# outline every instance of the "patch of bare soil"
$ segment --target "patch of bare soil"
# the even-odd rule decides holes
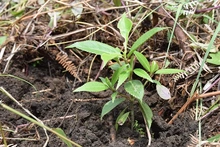
[[[0,77],[0,84],[27,109],[51,128],[62,128],[70,139],[83,146],[112,146],[125,147],[130,146],[132,140],[134,143],[133,147],[146,146],[148,138],[144,137],[141,137],[139,133],[130,129],[129,123],[119,128],[115,142],[111,141],[110,126],[107,117],[100,121],[101,108],[110,97],[108,95],[104,97],[97,97],[99,94],[83,93],[73,93],[72,91],[74,80],[68,73],[64,74],[62,72],[62,67],[58,64],[50,60],[43,60],[40,64],[35,67],[31,64],[24,66],[14,60],[9,73],[24,79],[36,86],[37,90],[42,92],[32,94],[36,91],[30,85],[17,79],[10,77]],[[197,124],[190,115],[190,112],[183,113],[172,125],[168,125],[164,118],[171,113],[172,109],[167,106],[169,106],[167,101],[162,101],[154,91],[146,94],[145,99],[153,110],[154,114],[154,118],[151,131],[152,135],[152,147],[161,146],[173,147],[178,146],[186,146],[190,139],[190,134],[194,134],[198,128]],[[45,135],[42,129],[36,126],[31,126],[28,121],[12,113],[0,108],[1,113],[0,115],[2,125],[14,130],[18,128],[16,133],[10,133],[5,136],[12,138],[29,138],[36,139],[36,141],[14,140],[7,140],[8,143],[13,144],[18,144],[18,146],[34,146],[38,147],[43,145],[45,141]],[[48,146],[52,147],[57,146],[66,146],[61,140],[54,135],[50,134],[50,140]],[[23,110],[15,104],[7,97],[2,94],[0,96],[3,102],[23,112]],[[135,118],[139,123],[142,128],[144,128],[144,123],[141,114],[137,112]],[[159,114],[159,109],[167,107],[163,115],[163,117]],[[114,121],[116,118],[118,113],[116,109],[113,115]],[[29,68],[27,73],[22,72],[23,68]],[[95,64],[94,71],[101,65]],[[47,68],[50,63],[51,69]],[[18,58],[17,58],[17,60],[23,60]]]

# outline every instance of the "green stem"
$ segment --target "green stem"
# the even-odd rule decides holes
[[[5,134],[4,134],[1,122],[0,123],[0,130],[3,142],[5,147],[7,147],[7,143],[5,138]]]

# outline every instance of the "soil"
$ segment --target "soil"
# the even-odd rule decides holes
[[[82,92],[80,93],[72,93],[74,80],[69,73],[62,74],[63,69],[56,61],[44,60],[38,65],[36,67],[32,65],[21,66],[20,62],[15,62],[20,58],[14,59],[8,73],[28,81],[36,87],[38,91],[43,90],[47,90],[44,92],[33,93],[36,90],[28,84],[12,77],[0,77],[0,85],[4,87],[10,94],[35,116],[41,120],[48,126],[52,128],[62,128],[66,134],[70,139],[83,146],[106,146],[123,147],[131,146],[128,140],[129,139],[134,141],[133,147],[146,146],[148,139],[146,135],[142,137],[137,131],[132,131],[128,123],[122,126],[120,126],[116,136],[116,140],[112,141],[109,122],[106,116],[102,121],[100,117],[102,106],[109,100],[109,96],[108,92],[99,94]],[[172,125],[168,125],[165,119],[168,115],[176,113],[169,106],[168,101],[165,101],[159,98],[155,91],[147,93],[144,98],[153,110],[154,116],[151,132],[152,136],[152,147],[168,146],[167,147],[185,146],[189,145],[191,136],[190,134],[194,135],[198,129],[198,123],[193,119],[191,112],[187,111],[180,115],[178,119],[176,119]],[[42,129],[36,126],[28,127],[24,127],[25,124],[30,125],[26,120],[0,107],[1,114],[0,115],[2,125],[14,130],[18,127],[18,133],[7,133],[7,137],[29,138],[36,139],[36,141],[14,140],[8,140],[8,143],[20,146],[28,146],[37,147],[42,146],[45,142],[45,135]],[[62,146],[66,146],[61,140],[54,135],[49,133],[50,140],[48,145],[49,147]],[[0,96],[2,101],[6,104],[22,112],[25,112],[21,108],[6,96],[2,94]],[[135,118],[139,123],[142,128],[144,128],[144,123],[141,116],[141,113],[137,111]],[[159,115],[159,110],[166,107],[167,107],[165,111],[168,114]],[[218,112],[210,119],[218,121],[217,117],[220,113]],[[112,114],[115,121],[118,113],[116,109]],[[99,64],[96,64],[93,71],[98,68]],[[208,131],[208,127],[205,122],[204,126],[207,127],[204,131]],[[26,67],[29,72],[22,72]],[[49,73],[48,62],[52,68],[51,68]]]
[[[100,118],[103,105],[111,99],[109,91],[94,93],[85,92],[73,93],[73,90],[83,84],[88,80],[97,80],[97,74],[102,77],[110,76],[111,72],[107,67],[99,72],[102,61],[99,57],[96,57],[93,63],[94,56],[83,52],[76,52],[74,55],[72,50],[64,49],[65,46],[59,45],[68,53],[69,59],[78,67],[77,76],[68,72],[56,61],[55,56],[59,51],[56,46],[37,46],[45,40],[38,40],[38,37],[48,33],[46,20],[49,22],[48,16],[44,18],[39,17],[38,21],[43,23],[34,22],[36,38],[25,36],[14,38],[17,44],[30,44],[36,47],[37,49],[26,47],[15,54],[10,63],[9,68],[5,74],[0,76],[0,87],[2,87],[9,93],[26,109],[39,119],[46,125],[52,128],[61,128],[65,133],[68,138],[84,147],[102,146],[103,147],[142,147],[148,145],[148,138],[146,134],[145,125],[142,115],[137,106],[135,104],[135,119],[138,123],[140,129],[130,129],[131,122],[129,118],[122,127],[121,125],[115,135],[114,123],[118,115],[128,104],[121,104],[109,114],[105,116],[102,120]],[[184,104],[187,100],[188,95],[183,89],[190,89],[191,87],[178,88],[171,86],[173,88],[172,95],[176,93],[176,98],[172,101],[163,100],[158,95],[155,89],[155,85],[148,85],[145,89],[144,101],[149,105],[153,112],[153,119],[152,126],[150,130],[152,137],[151,147],[179,147],[196,146],[198,138],[199,123],[195,119],[195,102],[194,102],[169,125],[168,123],[171,119]],[[40,147],[44,145],[46,140],[46,136],[42,128],[32,124],[25,119],[1,107],[0,108],[0,124],[5,131],[0,131],[7,138],[7,144],[17,145],[17,147]],[[202,135],[201,133],[202,141],[219,133],[220,133],[220,109],[219,109],[201,121]],[[163,56],[165,54],[168,42],[164,41],[166,37],[163,33],[159,34],[147,43],[143,45],[146,50],[146,57],[150,58]],[[123,39],[110,35],[104,31],[97,31],[92,39],[98,41],[105,42],[111,45],[121,47]],[[82,16],[81,21],[97,25],[96,19],[105,24],[111,21],[113,16],[97,13],[97,18],[93,18],[90,12]],[[50,35],[54,36],[79,29],[80,31],[80,25],[74,24],[58,24],[63,27],[54,30]],[[54,37],[56,43],[85,38],[90,32],[82,27],[84,31],[62,38]],[[25,114],[27,114],[21,107],[4,94],[0,92],[0,101],[9,106]],[[49,142],[47,147],[63,147],[67,146],[63,141],[49,131]],[[162,77],[160,82],[169,87],[168,81],[173,77]],[[170,52],[179,52],[179,46],[172,43]],[[29,21],[24,19],[21,26],[18,31],[22,32]],[[2,61],[0,65],[0,73],[4,70],[6,63]],[[5,59],[9,56],[11,51],[7,50],[3,59]],[[44,57],[36,62],[30,61],[40,57]],[[113,28],[118,29],[115,22],[111,24]],[[148,27],[141,30],[142,34],[149,29]],[[155,50],[150,49],[148,50],[147,46],[152,46]],[[105,28],[106,30],[111,32],[111,29]],[[12,43],[7,46],[12,48]],[[3,144],[3,140],[0,140],[0,144]],[[89,69],[92,62],[91,71]],[[159,56],[162,51],[164,54]],[[181,58],[175,61],[180,61]],[[203,104],[206,105],[206,100]],[[23,43],[24,40],[28,42]],[[28,83],[22,80],[28,81]]]

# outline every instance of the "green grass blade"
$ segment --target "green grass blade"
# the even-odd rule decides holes
[[[220,23],[219,23],[212,37],[208,46],[208,50],[207,48],[205,55],[203,59],[198,73],[197,76],[195,83],[194,83],[190,93],[190,95],[191,97],[194,93],[199,81],[199,79],[201,75],[201,73],[203,69],[203,67],[208,56],[211,49],[218,34],[220,30]]]
[[[0,102],[0,106],[1,106],[5,109],[6,109],[11,112],[20,116],[33,123],[43,128],[44,128],[49,131],[53,133],[59,137],[59,138],[63,138],[62,139],[71,143],[77,147],[81,147],[80,145],[74,142],[62,135],[58,133],[51,128],[50,128],[47,126],[41,123],[26,115],[8,106],[7,105]]]

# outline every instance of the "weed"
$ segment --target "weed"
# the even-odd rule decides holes
[[[135,131],[138,132],[141,137],[146,135],[145,134],[145,133],[143,129],[140,125],[138,121],[136,120],[135,119],[134,125],[135,126],[133,126]]]

